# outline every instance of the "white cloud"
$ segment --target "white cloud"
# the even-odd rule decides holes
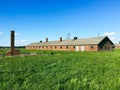
[[[113,40],[111,41],[116,42],[116,38],[117,40],[116,35],[118,33],[114,32],[106,32],[102,35],[107,36],[111,39],[109,40]]]
[[[4,33],[0,32],[0,36],[1,35]]]
[[[15,36],[20,35],[17,33],[15,33]]]
[[[117,38],[112,37],[108,37],[111,39],[109,40],[113,40],[112,41],[116,39]]]
[[[106,32],[102,35],[107,36],[112,36],[116,34],[115,32]]]

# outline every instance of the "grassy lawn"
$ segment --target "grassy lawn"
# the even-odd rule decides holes
[[[33,50],[35,51],[21,49],[21,53],[27,54],[33,52],[37,53],[37,56],[17,57],[9,57],[1,58],[0,61],[0,90],[119,90],[120,86],[120,50],[115,50],[111,52],[81,52],[61,51],[53,51],[52,50],[53,54],[52,56],[51,51],[39,51]]]

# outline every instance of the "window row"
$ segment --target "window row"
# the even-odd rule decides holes
[[[32,48],[36,48],[37,50],[37,48],[41,49],[45,49],[49,48],[52,49],[56,49],[61,48],[59,49],[67,48],[65,49],[74,48],[75,50],[75,46],[70,47],[72,46],[32,46]]]
[[[75,46],[32,46],[32,48],[39,49],[68,49],[72,48],[75,49],[77,47]],[[95,47],[92,45],[89,47],[92,49]],[[105,48],[106,48],[106,47],[105,46]]]

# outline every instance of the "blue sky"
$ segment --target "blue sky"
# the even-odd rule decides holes
[[[71,38],[75,37],[82,38],[94,37],[101,36],[109,36],[111,40],[115,43],[117,43],[120,39],[120,0],[1,0],[0,3],[0,46],[9,46],[10,44],[10,31],[15,29],[16,35],[15,37],[16,45],[25,45],[32,42],[39,42],[40,40],[45,41],[45,38],[48,37],[49,41],[57,40],[61,37],[63,37],[63,39],[66,39],[67,34],[70,33]]]

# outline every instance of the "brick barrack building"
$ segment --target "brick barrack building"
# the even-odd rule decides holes
[[[120,40],[119,43],[115,44],[115,47],[116,49],[120,49]]]
[[[45,42],[41,42],[43,41],[28,44],[25,48],[28,50],[58,50],[73,51],[110,51],[112,50],[114,45],[112,41],[106,36],[104,37],[99,37],[87,38],[79,39],[76,37],[72,38],[74,39],[66,40],[62,40],[62,37],[60,37],[60,40],[56,41],[48,41],[48,39],[47,37]]]

